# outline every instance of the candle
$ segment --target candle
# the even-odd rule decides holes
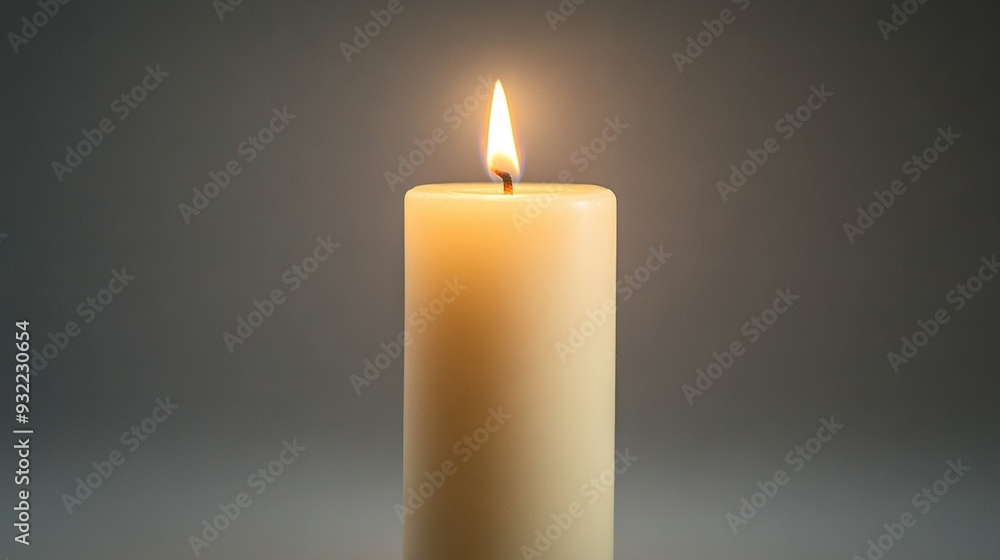
[[[420,185],[405,196],[405,306],[408,328],[404,342],[404,496],[396,510],[403,523],[403,560],[474,560],[546,558],[556,560],[611,559],[613,554],[615,362],[616,199],[611,191],[595,185],[515,184],[520,173],[503,87],[497,81],[491,110],[486,163],[497,183]]]

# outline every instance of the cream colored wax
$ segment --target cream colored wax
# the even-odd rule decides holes
[[[533,557],[557,560],[611,560],[613,556],[615,377],[616,201],[612,191],[593,185],[517,184],[509,196],[496,184],[445,184],[420,186],[408,191],[405,200],[404,496],[396,511],[403,519],[403,560],[513,560]]]

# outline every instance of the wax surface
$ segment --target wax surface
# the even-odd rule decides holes
[[[407,339],[404,362],[404,560],[507,560],[525,558],[527,546],[551,560],[612,560],[613,554],[614,469],[616,199],[611,191],[594,185],[517,184],[512,195],[503,195],[500,184],[431,184],[410,189],[405,198],[405,299]]]

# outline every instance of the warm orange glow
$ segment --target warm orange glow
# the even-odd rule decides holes
[[[502,84],[497,80],[492,101],[488,131],[487,144],[487,168],[492,169],[498,169],[509,173],[514,182],[518,180],[520,173],[518,158],[514,138],[508,104]],[[495,181],[500,179],[491,172],[491,176]]]

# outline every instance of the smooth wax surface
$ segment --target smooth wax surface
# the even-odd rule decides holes
[[[594,185],[518,184],[509,196],[496,184],[448,184],[414,187],[405,198],[405,302],[408,338],[404,362],[404,560],[482,560],[524,558],[524,547],[549,544],[542,556],[552,560],[611,560],[613,553],[614,486],[601,484],[613,478],[615,410],[615,329],[616,199],[611,191]],[[565,523],[568,510],[572,524],[554,539],[539,539],[558,515]],[[463,286],[457,295],[445,291],[449,282]]]

